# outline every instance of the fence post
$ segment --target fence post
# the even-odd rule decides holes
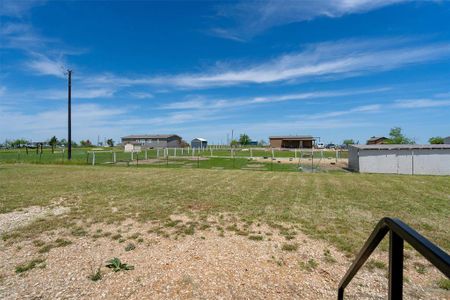
[[[133,156],[134,151],[132,149],[130,156],[131,157],[131,161],[135,160],[134,159],[134,154]]]
[[[92,152],[93,156],[92,164],[94,167],[95,163],[95,152]]]
[[[159,148],[157,148],[157,158],[159,158]]]
[[[176,148],[174,148],[174,157],[176,157]]]
[[[136,160],[137,158],[136,166],[138,167],[139,158],[138,155],[140,153],[136,153]]]
[[[297,149],[294,149],[294,158],[297,158]]]
[[[113,162],[115,165],[116,161],[116,152],[113,152]]]
[[[145,160],[149,159],[148,158],[148,151],[146,148],[145,153]]]
[[[398,299],[402,299],[403,293],[403,253],[404,243],[402,238],[391,230],[390,232],[389,253],[389,286],[388,299],[391,300]]]
[[[213,149],[214,148],[210,147],[210,157],[214,156],[213,155]]]

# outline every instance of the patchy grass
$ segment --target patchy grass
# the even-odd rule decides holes
[[[136,247],[133,243],[129,243],[125,248],[125,251],[131,251],[135,249]]]
[[[261,235],[250,235],[247,237],[251,240],[256,241],[261,241],[265,238]]]
[[[100,267],[99,266],[96,270],[91,273],[88,277],[89,279],[95,282],[101,280],[103,277]]]
[[[450,208],[448,204],[450,192],[450,179],[445,176],[406,176],[375,174],[331,173],[308,174],[283,172],[265,172],[221,170],[156,168],[114,168],[101,166],[0,164],[0,214],[35,205],[45,206],[62,200],[60,205],[71,208],[69,213],[59,216],[48,216],[24,227],[2,235],[3,240],[33,239],[43,232],[64,229],[76,236],[85,236],[89,234],[89,226],[81,227],[77,225],[100,222],[116,224],[130,218],[140,221],[158,220],[162,224],[169,221],[172,214],[217,215],[230,213],[249,222],[272,224],[292,224],[311,237],[325,240],[347,253],[357,253],[379,219],[386,216],[398,217],[444,249],[450,249]],[[291,229],[286,229],[285,239],[291,239],[294,235]],[[188,226],[185,236],[195,230],[194,226]],[[248,231],[232,228],[235,233]],[[220,224],[228,228],[229,224]]]
[[[446,290],[450,290],[450,279],[446,278],[443,278],[439,280],[438,283],[439,288]]]
[[[387,268],[386,264],[382,261],[374,259],[370,259],[366,264],[366,266],[369,270],[373,271],[375,269],[385,269]]]
[[[336,263],[337,261],[332,255],[330,250],[329,249],[325,249],[324,252],[323,257],[324,255],[324,261],[328,263]]]
[[[286,244],[286,243],[282,245],[281,249],[284,251],[296,251],[298,248],[298,244]]]
[[[45,267],[45,260],[40,258],[37,258],[25,263],[19,265],[15,267],[15,272],[19,274],[22,273],[26,272],[33,269],[37,267]]]
[[[314,259],[310,259],[306,262],[300,261],[299,264],[300,268],[309,272],[310,272],[317,268],[318,264]]]

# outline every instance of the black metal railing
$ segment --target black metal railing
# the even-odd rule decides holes
[[[403,278],[404,240],[421,254],[444,274],[450,279],[450,256],[438,247],[399,219],[383,218],[379,222],[366,242],[353,263],[339,284],[338,293],[338,300],[344,300],[344,290],[362,266],[386,235],[390,232],[389,253],[389,276],[388,299],[402,299],[403,293]]]

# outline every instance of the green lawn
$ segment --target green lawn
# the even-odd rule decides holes
[[[216,215],[227,212],[234,214],[242,220],[264,222],[270,224],[294,224],[310,236],[326,240],[349,253],[353,253],[359,249],[379,219],[386,216],[398,217],[447,250],[450,246],[450,177],[446,176],[407,176],[345,173],[322,173],[312,174],[288,172],[251,172],[239,170],[222,170],[167,168],[113,168],[105,166],[96,166],[16,164],[0,164],[0,214],[34,205],[47,205],[62,200],[61,205],[70,207],[72,211],[67,215],[39,220],[23,229],[3,237],[7,239],[33,237],[44,231],[56,229],[62,227],[73,228],[78,220],[86,224],[97,222],[118,222],[130,217],[140,221],[165,220],[172,214]],[[117,208],[116,212],[112,213],[112,207]]]

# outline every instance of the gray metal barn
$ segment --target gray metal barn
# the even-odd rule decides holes
[[[194,138],[191,142],[191,147],[194,148],[201,148],[203,149],[207,148],[207,140],[203,138]]]
[[[384,145],[353,145],[349,146],[349,169],[363,173],[383,173],[406,174],[415,175],[413,174],[430,175],[450,175],[450,145],[441,144],[431,145],[404,145],[386,144]]]

